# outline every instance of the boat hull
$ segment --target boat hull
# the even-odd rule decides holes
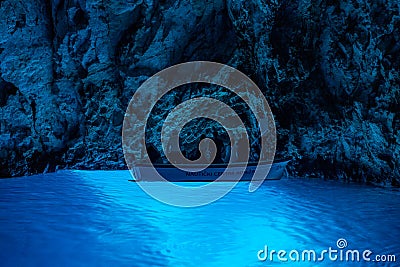
[[[285,161],[283,162],[276,162],[272,164],[264,164],[248,163],[243,172],[243,166],[245,165],[231,166],[227,172],[228,174],[224,180],[220,178],[221,174],[226,170],[226,165],[220,164],[214,164],[203,170],[199,171],[199,167],[193,166],[185,166],[185,170],[178,169],[171,165],[155,164],[152,166],[140,165],[133,168],[134,175],[136,181],[160,181],[160,179],[154,176],[154,167],[157,171],[157,172],[167,180],[171,182],[200,182],[223,181],[236,181],[237,177],[241,175],[240,181],[252,181],[256,168],[263,169],[266,171],[270,168],[268,175],[260,179],[265,180],[280,180],[285,174],[285,170],[286,166],[289,161]]]

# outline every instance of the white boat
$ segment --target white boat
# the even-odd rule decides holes
[[[191,165],[185,165],[183,171],[170,164],[160,164],[146,165],[142,164],[140,165],[136,165],[133,169],[135,180],[131,181],[160,181],[159,178],[154,176],[154,169],[167,180],[171,182],[209,182],[214,181],[220,177],[222,173],[226,170],[228,164],[212,164],[203,171],[201,166]],[[238,175],[242,175],[240,181],[251,181],[255,172],[256,168],[266,169],[270,167],[269,174],[262,180],[280,180],[285,174],[286,165],[287,165],[289,161],[282,161],[280,162],[274,162],[272,165],[267,163],[260,162],[242,163],[232,164],[227,172],[228,173],[227,178],[219,181],[235,181],[235,179]],[[243,167],[245,168],[243,172]]]

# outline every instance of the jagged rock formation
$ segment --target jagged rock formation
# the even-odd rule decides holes
[[[399,87],[400,29],[399,3],[390,0],[370,1],[359,0],[325,1],[292,0],[279,1],[241,0],[211,1],[205,0],[129,1],[125,2],[92,0],[12,1],[0,1],[0,66],[0,176],[6,177],[50,171],[60,168],[120,169],[125,167],[121,146],[121,130],[124,112],[130,98],[143,81],[158,71],[174,64],[195,60],[217,61],[237,68],[252,78],[264,92],[276,117],[278,133],[278,157],[293,157],[291,171],[294,175],[336,178],[400,185],[400,91]]]

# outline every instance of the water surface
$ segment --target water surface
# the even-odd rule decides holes
[[[347,249],[370,250],[375,254],[395,254],[400,263],[400,191],[320,180],[285,179],[278,181],[267,181],[254,193],[248,193],[248,183],[240,183],[227,195],[218,201],[206,206],[195,208],[176,208],[161,203],[146,195],[136,183],[128,182],[129,174],[122,171],[64,172],[12,179],[0,179],[0,266],[201,266],[269,266],[282,264],[278,259],[261,261],[257,257],[257,252],[267,245],[269,250],[312,250],[321,251],[330,247],[337,250],[336,241],[340,238],[347,239]],[[333,262],[326,259],[321,262],[301,262],[301,266],[367,266],[399,266],[395,263]],[[299,264],[289,261],[283,265],[290,266]]]

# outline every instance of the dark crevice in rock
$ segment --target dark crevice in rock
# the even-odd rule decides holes
[[[57,35],[55,27],[55,23],[53,15],[53,7],[52,5],[53,1],[44,1],[46,16],[48,18],[49,26],[47,30],[48,30],[49,34],[49,38],[50,40],[54,40],[55,36]]]
[[[88,19],[87,14],[79,7],[76,11],[74,15],[73,16],[72,20],[74,24],[75,25],[77,30],[86,28],[89,22]]]
[[[16,95],[17,91],[18,93],[18,88],[13,84],[9,82],[6,81],[0,77],[0,107],[4,107],[7,103],[7,101],[10,95]]]
[[[31,115],[32,113],[33,128],[34,130],[37,134],[36,125],[36,118],[37,120],[36,116],[37,112],[36,107],[37,106],[36,103],[35,99],[32,96],[30,99]]]

